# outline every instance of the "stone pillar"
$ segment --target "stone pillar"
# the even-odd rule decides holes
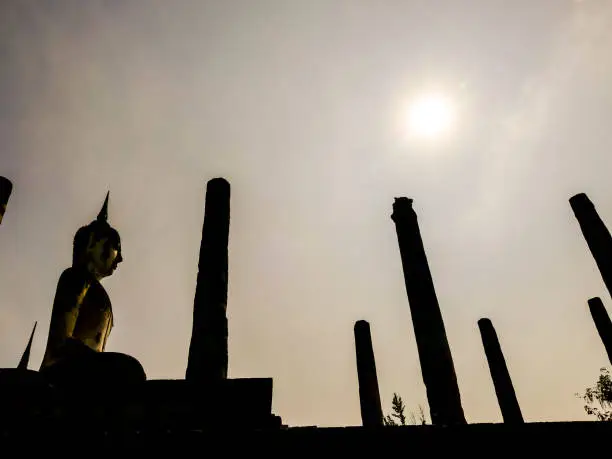
[[[205,209],[194,306],[192,335],[190,345],[186,379],[197,381],[216,382],[227,378],[228,360],[228,327],[226,314],[228,285],[228,246],[230,211],[230,185],[224,178],[216,178],[209,181],[207,185]]]
[[[502,414],[505,423],[519,424],[524,422],[520,408],[496,332],[489,318],[482,318],[478,322],[485,352],[498,401]]]
[[[598,214],[593,204],[589,199],[586,194],[581,193],[572,197],[569,201],[583,234],[589,248],[595,260],[608,291],[612,294],[612,238],[608,230]]]
[[[612,323],[608,314],[600,298],[599,297],[595,297],[588,300],[588,304],[593,320],[608,355],[610,361],[612,364]]]
[[[369,323],[363,319],[355,323],[354,330],[357,366],[362,423],[363,427],[383,426],[383,416],[372,343]]]
[[[412,207],[412,199],[402,197],[395,199],[391,218],[395,222],[404,275],[406,289],[408,297],[424,383],[426,388],[432,424],[452,425],[466,423],[462,407],[456,375],[441,313],[436,295],[420,233],[416,214]]]
[[[0,175],[0,224],[1,224],[4,214],[6,210],[7,204],[11,194],[13,186],[10,180]]]

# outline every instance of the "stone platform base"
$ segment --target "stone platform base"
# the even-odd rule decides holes
[[[230,379],[214,384],[199,383],[183,380],[150,380],[143,383],[110,387],[91,386],[87,381],[69,388],[53,387],[37,372],[11,369],[0,369],[0,430],[18,430],[24,426],[63,425],[70,431],[84,424],[90,428],[106,430],[110,428],[134,431],[146,431],[190,430],[223,428],[241,423],[257,429],[277,428],[281,426],[280,418],[272,414],[272,378]]]

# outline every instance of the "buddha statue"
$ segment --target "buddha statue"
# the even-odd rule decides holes
[[[51,383],[62,384],[78,383],[87,380],[88,384],[95,383],[105,384],[115,382],[120,383],[144,381],[146,377],[141,365],[136,359],[124,354],[103,352],[113,325],[113,312],[110,299],[100,281],[112,274],[123,260],[119,233],[108,224],[108,205],[109,193],[96,220],[76,231],[73,247],[72,266],[63,271],[58,282],[52,311],[47,344],[40,371]]]

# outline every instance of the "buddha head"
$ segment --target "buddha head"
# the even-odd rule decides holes
[[[73,248],[73,267],[77,267],[86,269],[98,280],[111,275],[122,260],[120,237],[118,232],[108,224],[108,204],[109,194],[107,193],[103,206],[96,219],[89,224],[80,228],[75,234]]]

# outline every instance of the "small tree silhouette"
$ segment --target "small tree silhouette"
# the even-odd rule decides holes
[[[396,393],[394,393],[392,403],[392,415],[386,415],[383,419],[383,424],[386,426],[398,426],[415,425],[419,424],[424,425],[426,424],[426,419],[423,408],[419,404],[419,409],[418,420],[414,413],[410,412],[410,422],[407,422],[405,414],[405,405],[401,397]]]
[[[419,404],[418,406],[419,410],[418,423],[421,425],[425,425],[427,424],[425,414],[422,406]],[[415,423],[416,425],[416,422]]]
[[[584,395],[576,394],[586,402],[584,409],[588,415],[596,416],[599,421],[612,421],[612,380],[609,371],[605,368],[601,368],[599,377],[595,385],[586,389]]]

